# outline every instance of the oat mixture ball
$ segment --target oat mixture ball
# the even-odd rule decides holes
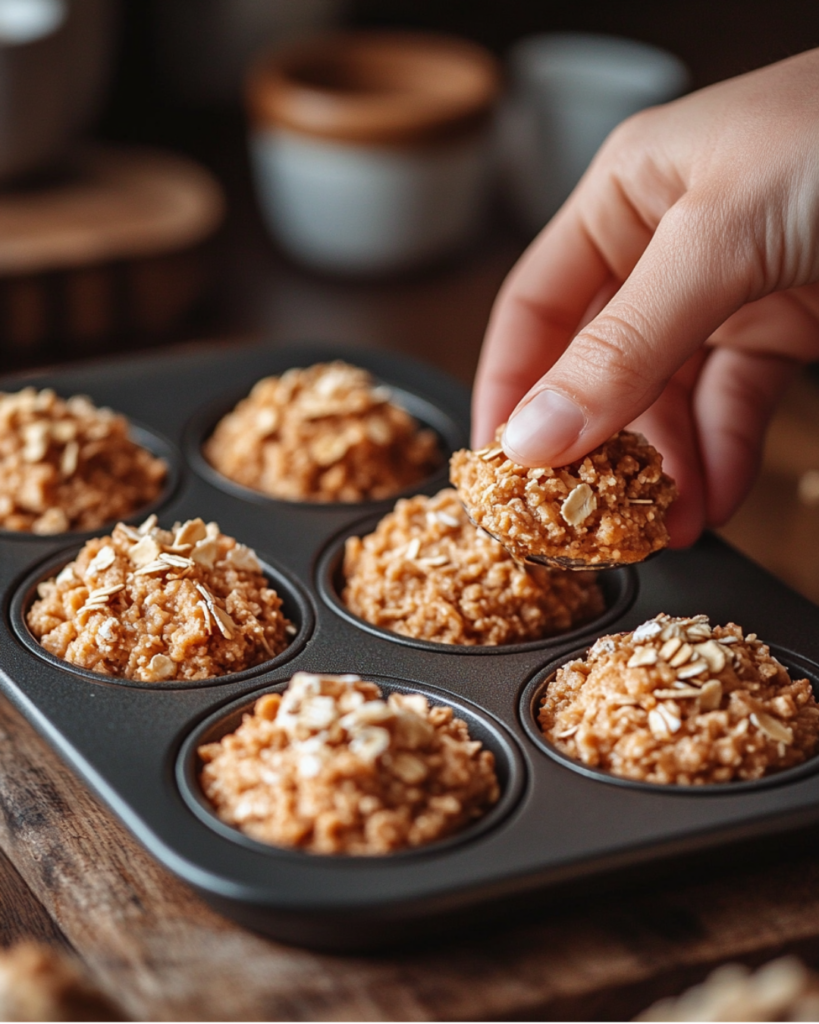
[[[154,501],[159,496],[167,474],[167,464],[128,439],[128,420],[106,408],[97,408],[84,395],[62,400],[50,389],[38,391],[30,386],[17,393],[0,393],[0,529],[46,534],[92,530],[119,518],[128,516]]]
[[[98,673],[147,682],[203,679],[240,671],[271,659],[284,650],[296,630],[281,611],[282,601],[269,584],[253,550],[220,533],[218,525],[194,518],[167,531],[159,528],[153,515],[138,529],[119,522],[110,536],[91,539],[56,578],[42,583],[25,621],[45,650],[72,663]]]
[[[421,428],[405,410],[391,403],[389,389],[377,385],[368,371],[338,361],[287,371],[280,377],[268,377],[258,382],[247,397],[220,421],[204,448],[205,457],[223,475],[240,484],[280,499],[325,502],[353,502],[385,498],[421,481],[443,463],[434,431]]]
[[[582,567],[609,562],[635,563],[667,545],[668,537],[663,515],[678,493],[673,481],[662,472],[662,457],[644,438],[633,432],[621,431],[582,459],[559,468],[526,468],[508,460],[499,444],[478,451],[460,450],[451,459],[451,479],[473,521],[503,542],[504,546],[520,560],[531,554],[573,559]]]
[[[384,701],[378,686],[355,675],[331,676],[299,672],[293,676],[285,693],[263,695],[235,731],[218,742],[200,746],[198,753],[204,764],[200,778],[203,790],[221,820],[262,842],[324,854],[376,855],[427,844],[459,831],[483,815],[501,796],[492,753],[470,738],[467,727],[447,706],[431,706],[423,695],[393,693]]]
[[[523,642],[565,632],[603,613],[603,595],[592,573],[571,573],[537,567],[524,568],[497,542],[470,524],[454,489],[444,489],[432,498],[421,496],[399,500],[393,512],[385,516],[371,535],[348,538],[345,549],[343,601],[353,612],[370,623],[407,636],[448,644],[493,645]]]
[[[629,633],[602,637],[583,658],[560,667],[546,690],[537,719],[546,737],[562,752],[588,765],[639,781],[693,785],[755,779],[797,765],[814,755],[819,744],[819,710],[808,679],[794,680],[753,632],[744,636],[739,625],[711,626],[705,614],[683,619],[660,615]]]

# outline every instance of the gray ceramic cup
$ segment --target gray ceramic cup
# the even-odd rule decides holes
[[[117,10],[117,0],[0,0],[0,181],[4,182],[43,168],[58,158],[74,139],[90,126],[101,105],[111,62]]]

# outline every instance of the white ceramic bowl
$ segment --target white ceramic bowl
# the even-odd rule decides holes
[[[297,259],[321,270],[355,274],[380,274],[408,270],[442,256],[464,244],[480,224],[488,186],[490,159],[489,117],[497,89],[497,71],[493,59],[477,46],[440,38],[375,34],[342,35],[264,64],[251,81],[251,151],[257,191],[268,227],[284,248]]]

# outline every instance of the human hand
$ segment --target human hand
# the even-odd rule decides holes
[[[497,425],[509,418],[502,444],[508,456],[522,465],[561,465],[581,457],[628,423],[643,433],[664,454],[664,469],[676,479],[681,496],[667,517],[673,547],[692,543],[705,526],[725,523],[746,494],[757,472],[767,422],[799,363],[819,357],[819,50],[814,50],[633,116],[613,132],[568,200],[512,270],[496,299],[479,365],[473,407],[473,445],[480,448],[492,439]]]

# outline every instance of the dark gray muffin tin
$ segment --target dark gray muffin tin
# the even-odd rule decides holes
[[[467,443],[468,393],[449,377],[405,358],[378,352],[235,345],[196,347],[0,380],[0,390],[50,386],[63,396],[81,392],[146,426],[138,439],[171,461],[171,482],[157,509],[162,526],[199,515],[256,549],[299,631],[288,650],[273,661],[245,672],[193,684],[140,684],[93,675],[43,654],[22,620],[37,583],[75,555],[84,538],[75,534],[48,538],[0,534],[0,685],[3,691],[161,863],[185,880],[224,913],[281,939],[331,949],[370,948],[411,938],[449,923],[477,920],[572,886],[756,836],[769,836],[819,821],[819,760],[757,783],[688,789],[626,783],[570,763],[546,745],[533,719],[538,695],[553,669],[604,633],[626,630],[661,611],[681,615],[705,612],[716,622],[736,621],[773,644],[782,661],[819,684],[819,617],[814,606],[712,536],[687,551],[667,553],[635,569],[603,575],[608,610],[600,620],[562,637],[504,648],[460,648],[400,638],[357,621],[338,601],[338,574],[343,538],[370,529],[394,500],[358,505],[316,505],[275,501],[222,480],[201,458],[200,444],[218,418],[262,376],[338,356],[371,369],[419,419],[436,428],[447,451]],[[297,669],[334,673],[355,672],[389,689],[424,693],[434,702],[448,703],[495,755],[504,794],[491,814],[458,836],[422,849],[376,858],[322,857],[264,846],[217,822],[197,788],[196,746],[231,729],[259,694],[282,688]],[[431,494],[447,483],[446,467],[416,490]]]

